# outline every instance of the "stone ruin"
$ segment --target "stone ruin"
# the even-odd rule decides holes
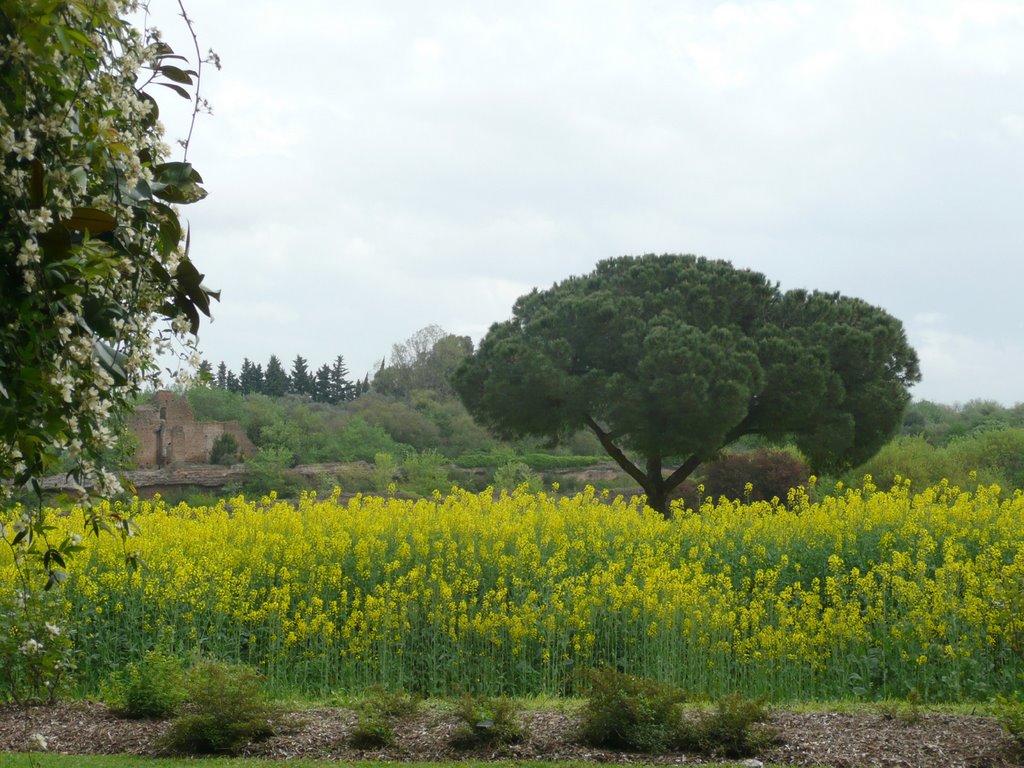
[[[255,447],[237,421],[199,423],[195,421],[194,413],[187,400],[169,391],[157,391],[150,402],[136,407],[129,421],[129,427],[138,441],[135,459],[138,468],[160,468],[183,464],[208,464],[215,441],[224,434],[231,434],[237,442],[241,456],[250,457],[256,453]]]

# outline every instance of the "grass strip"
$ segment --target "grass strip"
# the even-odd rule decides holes
[[[0,753],[0,764],[7,768],[273,768],[286,763],[289,768],[344,768],[351,765],[360,768],[394,768],[394,763],[382,761],[351,761],[292,759],[283,760],[214,757],[210,758],[147,758],[123,755],[110,755],[92,756],[43,753]],[[579,761],[533,762],[529,761],[458,761],[459,768],[594,768],[598,764]],[[451,762],[402,763],[402,768],[451,768]],[[602,763],[600,768],[641,768],[639,763]],[[740,762],[702,763],[703,768],[735,768]],[[773,768],[773,764],[766,764],[766,768]]]

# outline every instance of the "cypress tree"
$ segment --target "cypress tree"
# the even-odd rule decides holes
[[[309,372],[307,362],[301,355],[297,355],[292,365],[291,378],[291,391],[297,394],[309,396],[313,395],[313,380]]]
[[[264,393],[269,396],[278,397],[282,397],[288,393],[290,385],[289,379],[287,373],[285,372],[279,359],[276,355],[272,355],[268,361],[264,378]]]

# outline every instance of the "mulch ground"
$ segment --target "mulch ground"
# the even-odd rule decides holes
[[[755,756],[763,762],[799,766],[834,766],[838,768],[999,768],[1024,765],[1024,757],[992,718],[922,713],[916,720],[871,713],[796,713],[775,711],[767,725],[777,733],[776,743]],[[264,742],[248,746],[244,755],[285,760],[298,757],[345,760],[427,761],[468,759],[525,760],[530,759],[661,764],[699,764],[705,760],[689,754],[643,755],[596,749],[580,744],[576,736],[578,722],[572,714],[556,711],[536,711],[523,714],[525,741],[495,750],[459,751],[449,743],[458,723],[450,712],[426,710],[398,722],[396,744],[388,749],[365,751],[348,746],[348,736],[357,718],[351,710],[336,708],[314,708],[284,715],[279,734]],[[159,756],[158,742],[169,726],[169,721],[134,721],[115,718],[102,703],[76,702],[43,707],[0,706],[0,751],[27,751],[31,735],[38,732],[46,738],[50,751],[71,754],[121,754]]]

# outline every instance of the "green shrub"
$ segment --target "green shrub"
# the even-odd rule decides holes
[[[720,698],[714,711],[700,716],[696,723],[691,723],[682,731],[678,746],[687,751],[696,751],[709,756],[735,758],[751,756],[771,743],[774,734],[764,729],[755,731],[753,725],[767,721],[768,715],[762,700],[749,700],[738,693]]]
[[[596,746],[656,753],[668,750],[679,740],[683,723],[682,712],[683,692],[677,688],[652,680],[629,675],[609,667],[590,672],[591,689],[582,715],[581,736],[586,743]]]
[[[344,493],[353,493],[371,490],[372,465],[364,462],[357,462],[338,467],[323,483],[317,480],[317,490],[328,496],[335,486],[340,487]]]
[[[0,705],[9,699],[19,704],[54,702],[69,681],[69,677],[74,671],[72,634],[61,618],[61,590],[31,589],[16,589],[12,580],[0,588]],[[17,521],[21,509],[15,506],[10,512]],[[8,522],[0,509],[0,528]],[[11,535],[19,535],[16,527]]]
[[[147,651],[139,663],[130,663],[123,669],[113,674],[102,688],[102,697],[112,712],[120,716],[128,718],[163,718],[173,716],[185,701],[184,674],[182,664],[178,658],[155,651]]]
[[[965,438],[951,442],[947,451],[956,466],[976,470],[978,483],[998,482],[1010,495],[1014,489],[1024,489],[1024,429],[1013,428],[987,431]],[[967,482],[962,487],[971,488],[976,484]]]
[[[225,432],[216,438],[212,445],[209,458],[210,463],[216,465],[231,465],[237,463],[239,459],[239,445],[237,440],[232,434]]]
[[[910,688],[905,700],[891,700],[883,702],[880,707],[881,714],[887,719],[892,719],[910,725],[920,722],[922,718],[921,706],[922,700],[921,696],[915,688]]]
[[[1006,733],[1013,738],[1019,748],[1024,749],[1024,700],[1014,700],[1000,695],[997,699],[995,712],[996,716]]]
[[[323,458],[336,461],[373,461],[376,454],[380,453],[397,454],[402,448],[383,428],[378,425],[368,423],[357,415],[350,418],[342,429],[332,435]]]
[[[523,736],[517,708],[514,702],[507,698],[494,698],[480,697],[464,694],[460,699],[456,712],[460,725],[453,734],[452,741],[457,748],[468,748],[511,744],[520,741]]]
[[[877,486],[884,489],[889,487],[897,476],[911,479],[914,488],[921,489],[935,484],[945,478],[958,485],[965,478],[967,470],[953,465],[949,452],[942,448],[937,448],[922,437],[899,437],[887,443],[874,457],[845,475],[843,479],[849,485],[857,485],[865,475],[870,474]]]
[[[381,686],[371,686],[367,691],[367,697],[359,706],[360,711],[372,712],[388,718],[401,718],[415,713],[419,707],[420,701],[417,697],[400,688],[396,691],[389,691]]]
[[[418,495],[429,496],[435,491],[447,492],[451,486],[446,468],[447,459],[436,450],[429,449],[408,456],[403,463],[405,474],[404,488]]]
[[[455,465],[464,468],[498,468],[513,462],[521,462],[533,470],[542,471],[583,468],[608,463],[611,459],[606,455],[561,455],[533,452],[517,455],[507,450],[498,449],[489,451],[466,452],[452,460]]]
[[[202,662],[189,671],[187,682],[189,711],[174,721],[165,738],[164,745],[167,750],[176,753],[211,754],[215,753],[234,754],[247,743],[268,737],[275,732],[273,721],[275,714],[263,695],[260,676],[250,668],[215,662]]]
[[[391,453],[377,453],[374,457],[374,465],[370,480],[370,484],[375,492],[381,494],[386,493],[390,493],[395,485],[395,475],[397,471],[397,465]]]
[[[358,719],[349,736],[349,744],[356,749],[374,749],[392,745],[396,739],[393,724],[387,719],[377,714],[360,712],[358,715]]]
[[[451,461],[455,466],[468,469],[477,468],[497,468],[517,459],[511,452],[496,450],[490,451],[478,451],[466,452]]]
[[[452,485],[468,491],[472,493],[479,493],[484,491],[487,487],[492,486],[491,480],[487,471],[479,468],[468,469],[455,466],[449,468],[449,477]]]
[[[494,471],[494,488],[512,491],[524,485],[530,493],[537,493],[543,490],[544,483],[540,476],[532,472],[526,463],[519,461],[510,461]]]
[[[527,453],[521,459],[532,469],[542,471],[563,470],[585,468],[610,462],[610,457],[606,455],[599,456],[595,455],[580,456],[570,455],[561,455],[541,453]]]
[[[292,464],[292,455],[288,449],[277,447],[260,448],[256,455],[246,461],[247,476],[244,485],[246,493],[252,495],[264,495],[276,490],[283,494],[287,488],[291,487],[287,477],[286,471]]]
[[[362,749],[385,747],[393,743],[395,739],[393,720],[413,714],[418,707],[419,701],[410,694],[401,689],[392,693],[379,686],[374,686],[368,689],[368,697],[357,706],[358,720],[349,738],[350,745]]]

